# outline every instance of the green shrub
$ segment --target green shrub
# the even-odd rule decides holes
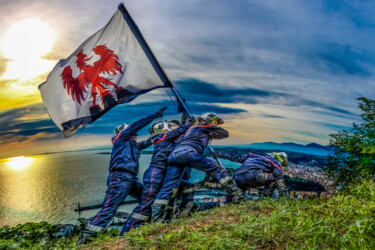
[[[350,185],[360,182],[367,178],[375,178],[375,100],[372,100],[362,97],[356,99],[360,101],[359,106],[362,112],[361,116],[364,123],[359,124],[353,123],[353,128],[349,130],[344,130],[334,134],[331,134],[330,144],[332,149],[329,155],[325,169],[331,178],[333,178],[336,184],[345,187],[350,188]]]

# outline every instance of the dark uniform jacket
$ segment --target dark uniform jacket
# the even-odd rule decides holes
[[[192,126],[185,134],[181,140],[178,144],[176,148],[178,147],[187,146],[194,148],[198,154],[203,154],[204,150],[212,139],[222,139],[228,137],[230,133],[224,129],[213,124],[205,122],[201,122],[196,125]]]
[[[138,142],[133,138],[139,130],[146,126],[154,120],[160,117],[157,113],[152,115],[131,124],[129,127],[120,132],[117,136],[112,138],[113,146],[112,150],[110,163],[109,167],[109,171],[126,171],[137,176],[139,168],[139,163],[140,151],[152,145],[152,139],[150,138],[144,141]]]
[[[166,168],[168,164],[168,158],[170,154],[173,150],[175,146],[175,141],[181,137],[190,127],[192,123],[188,123],[181,125],[176,129],[175,130],[164,133],[162,133],[158,135],[154,138],[154,151],[150,166],[154,166],[162,168]]]
[[[251,172],[255,173],[260,171],[264,173],[268,173],[273,175],[273,180],[275,183],[277,188],[281,194],[286,193],[287,189],[284,182],[283,177],[283,169],[281,163],[276,159],[270,156],[266,155],[260,155],[251,153],[242,155],[235,155],[218,152],[216,155],[222,158],[224,158],[234,162],[243,163],[234,173],[233,177],[236,181],[236,179],[241,180],[246,182],[247,181],[242,179],[247,177],[252,176]]]

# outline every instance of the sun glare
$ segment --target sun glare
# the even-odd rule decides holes
[[[7,64],[7,69],[2,78],[7,79],[13,79],[26,80],[44,73],[53,67],[54,62],[40,58],[50,52],[55,41],[55,33],[49,24],[37,18],[30,18],[19,21],[8,29],[3,36],[1,44],[2,53],[6,58],[10,60]]]
[[[24,170],[29,167],[34,160],[34,159],[30,157],[20,156],[18,157],[9,158],[7,162],[6,162],[9,168],[15,170]]]

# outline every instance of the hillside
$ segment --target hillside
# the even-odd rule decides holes
[[[228,205],[210,210],[196,213],[192,217],[174,221],[169,224],[156,223],[146,225],[130,232],[124,238],[117,237],[118,230],[111,230],[88,245],[83,246],[87,249],[108,249],[143,248],[154,249],[240,249],[244,248],[287,249],[293,248],[302,249],[340,249],[375,249],[375,182],[364,182],[363,184],[353,187],[349,192],[341,191],[329,198],[313,199],[293,199],[254,201],[245,202],[238,205]],[[34,240],[31,246],[27,244],[26,236],[31,235],[24,232],[23,237],[5,239],[0,232],[0,249],[11,249],[21,245],[38,249],[64,248],[75,249],[81,248],[75,245],[77,235],[71,239],[49,240],[44,239]],[[16,234],[22,236],[22,231]],[[34,234],[39,233],[33,230]]]
[[[374,217],[375,209],[375,184],[368,182],[352,189],[350,193],[340,193],[326,199],[303,199],[297,200],[287,199],[279,201],[266,200],[262,201],[251,201],[238,205],[227,205],[223,207],[197,213],[190,218],[176,221],[167,225],[158,223],[148,225],[133,231],[127,235],[125,239],[107,243],[94,244],[89,247],[109,249],[129,247],[140,248],[162,248],[171,249],[176,248],[185,249],[189,248],[196,249],[231,249],[254,248],[278,249],[295,248],[328,248],[371,249],[375,248],[375,221]]]

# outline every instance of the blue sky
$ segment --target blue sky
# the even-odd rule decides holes
[[[330,133],[351,127],[352,123],[360,121],[356,98],[362,96],[374,99],[375,29],[375,3],[370,1],[266,1],[185,0],[179,1],[166,0],[160,1],[148,0],[144,1],[126,1],[125,5],[143,33],[150,46],[181,94],[196,114],[208,111],[218,112],[224,118],[231,137],[218,143],[223,144],[241,144],[266,141],[328,144]],[[175,118],[176,107],[163,88],[139,97],[134,102],[117,107],[73,137],[66,140],[50,120],[41,101],[37,86],[44,81],[51,68],[32,78],[25,80],[6,78],[10,60],[3,50],[0,55],[0,139],[2,143],[0,157],[49,151],[53,144],[55,151],[93,146],[110,145],[109,139],[114,128],[121,123],[138,119],[165,105],[169,106],[166,118]],[[68,57],[83,41],[106,24],[115,11],[119,2],[99,0],[83,1],[4,1],[0,2],[0,30],[5,31],[21,20],[36,17],[50,25],[56,34],[52,49],[42,57],[53,65],[60,59]]]

